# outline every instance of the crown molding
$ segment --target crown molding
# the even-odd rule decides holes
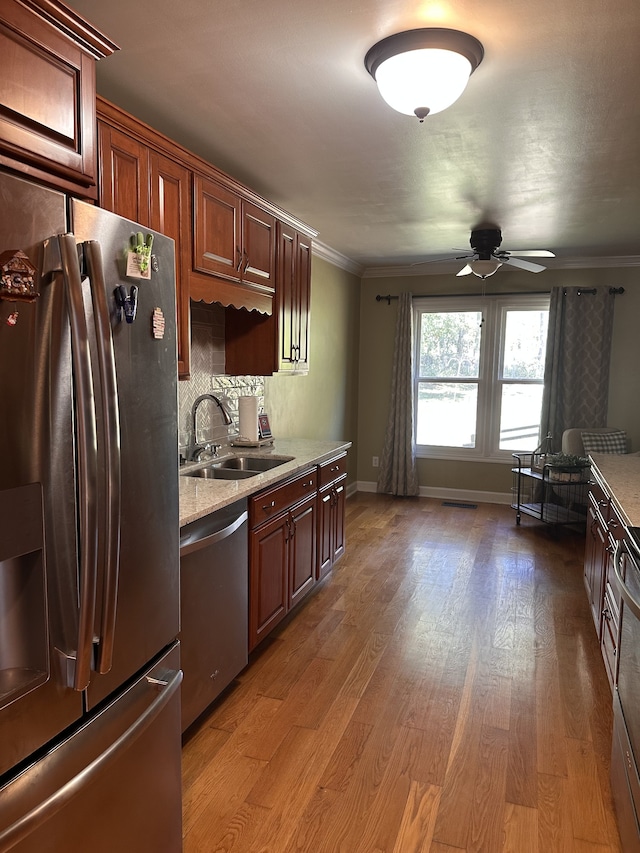
[[[361,265],[323,243],[314,239],[312,243],[312,251],[313,255],[319,257],[340,268],[348,272],[356,275],[362,277],[365,268]]]
[[[588,268],[612,268],[635,267],[640,266],[640,256],[632,255],[628,256],[594,257],[581,257],[544,259],[544,264],[548,269],[553,270]],[[364,267],[361,278],[385,278],[450,274],[452,270],[452,260],[439,263],[430,263],[426,266],[414,265],[406,265],[371,267]],[[514,267],[510,268],[509,265],[503,265],[502,270],[509,272],[519,271]]]

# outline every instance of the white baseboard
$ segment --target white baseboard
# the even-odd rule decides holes
[[[461,502],[488,503],[510,505],[512,500],[512,493],[503,493],[484,491],[480,491],[421,486],[419,496],[424,497]],[[377,482],[363,481],[357,481],[355,491],[375,493],[377,489]]]

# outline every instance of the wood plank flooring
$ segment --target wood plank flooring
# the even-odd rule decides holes
[[[600,853],[621,853],[610,790],[611,695],[581,580],[584,536],[526,520],[517,528],[513,509],[481,503],[476,510],[442,506],[441,501],[360,494],[347,501],[347,552],[324,584],[254,653],[250,665],[223,698],[190,730],[183,752],[184,804],[184,853]]]

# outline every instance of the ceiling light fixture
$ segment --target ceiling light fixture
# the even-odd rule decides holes
[[[469,265],[473,274],[484,280],[494,274],[503,265],[500,261],[489,259],[478,259],[470,262]]]
[[[484,53],[483,45],[475,38],[461,31],[439,28],[425,28],[406,31],[387,37],[376,44],[366,53],[365,66],[378,85],[381,96],[394,109],[406,115],[416,115],[421,123],[426,116],[442,111],[455,102],[463,92],[470,76],[482,60]]]

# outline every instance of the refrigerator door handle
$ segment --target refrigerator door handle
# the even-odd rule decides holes
[[[121,453],[118,393],[113,338],[107,301],[101,248],[99,242],[94,240],[83,243],[85,267],[89,278],[94,312],[98,365],[102,394],[101,416],[104,436],[105,472],[104,481],[101,485],[104,493],[104,518],[99,521],[104,537],[103,591],[100,626],[98,636],[96,668],[99,673],[107,673],[112,667],[119,574],[120,523],[121,515]]]
[[[98,461],[95,405],[87,324],[82,294],[82,284],[75,238],[71,233],[58,236],[61,266],[65,287],[72,342],[72,359],[77,423],[78,493],[80,572],[80,597],[77,651],[70,686],[79,691],[83,690],[89,685],[93,651],[93,635],[95,615],[97,575],[97,475]]]
[[[95,778],[99,778],[105,767],[118,757],[125,750],[152,724],[174,695],[182,680],[182,670],[167,673],[167,681],[162,680],[162,686],[158,687],[155,679],[147,676],[144,680],[146,687],[152,687],[157,693],[140,715],[100,754],[79,772],[74,775],[33,808],[5,827],[0,829],[0,849],[4,851],[12,848],[59,811]]]

